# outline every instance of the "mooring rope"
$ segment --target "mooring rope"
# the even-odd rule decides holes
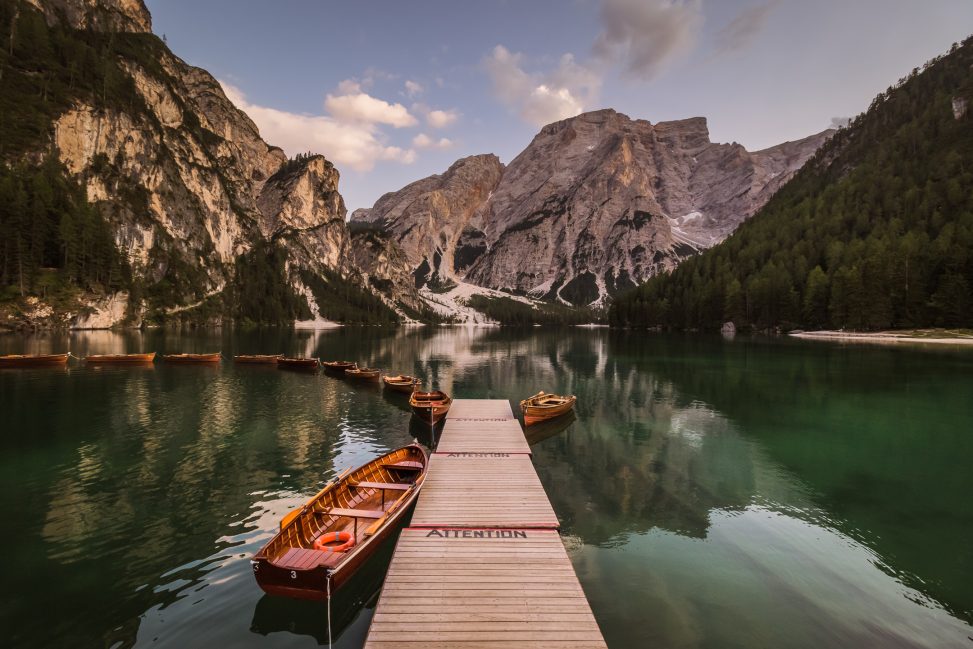
[[[328,641],[329,649],[331,649],[332,645],[331,613],[331,572],[328,570],[327,577],[327,584],[326,588],[327,592],[327,619]]]

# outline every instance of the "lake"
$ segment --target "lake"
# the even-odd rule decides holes
[[[595,329],[342,328],[328,331],[83,332],[0,338],[0,353],[87,353],[164,352],[282,353],[354,360],[395,373],[413,373],[456,397],[510,399],[514,404],[541,389],[578,395],[575,418],[529,431],[536,467],[559,518],[564,541],[609,647],[973,647],[973,349],[861,346],[776,338],[742,339]],[[248,558],[275,533],[280,518],[341,471],[415,439],[431,445],[433,432],[411,420],[405,397],[333,378],[252,366],[87,367],[73,360],[67,369],[0,369],[0,499],[8,542],[1,613],[8,646],[23,647],[308,647],[328,642],[326,606],[264,596],[253,579]],[[390,542],[331,606],[335,647],[362,647],[391,548]]]

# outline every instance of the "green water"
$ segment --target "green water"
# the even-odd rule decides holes
[[[76,354],[146,351],[303,354],[352,359],[395,372],[414,373],[457,396],[520,399],[541,389],[578,394],[576,419],[530,432],[536,466],[562,524],[563,538],[609,647],[973,647],[973,350],[861,347],[788,340],[743,340],[590,330],[412,329],[395,332],[353,328],[326,332],[79,333],[68,336],[0,337],[0,353],[72,351]],[[222,367],[87,368],[73,362],[69,369],[0,370],[0,502],[7,544],[0,614],[6,647],[56,647],[300,647],[327,643],[325,607],[262,596],[246,559],[274,533],[279,518],[337,473],[416,437],[429,444],[429,431],[412,423],[404,398],[328,377],[223,363]],[[361,647],[391,548],[390,543],[333,604],[335,647]]]

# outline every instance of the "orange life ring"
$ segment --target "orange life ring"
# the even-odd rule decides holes
[[[355,537],[350,533],[346,531],[340,532],[328,532],[323,534],[316,539],[313,544],[314,549],[319,550],[326,550],[334,552],[344,552],[355,546]],[[341,543],[341,545],[335,546],[329,546],[328,543]]]

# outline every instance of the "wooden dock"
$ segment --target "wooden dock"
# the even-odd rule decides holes
[[[506,400],[454,400],[437,449],[433,454],[410,527],[402,530],[367,637],[366,649],[444,649],[448,647],[499,647],[605,649],[606,645],[559,536],[557,519],[531,462],[529,446]]]

